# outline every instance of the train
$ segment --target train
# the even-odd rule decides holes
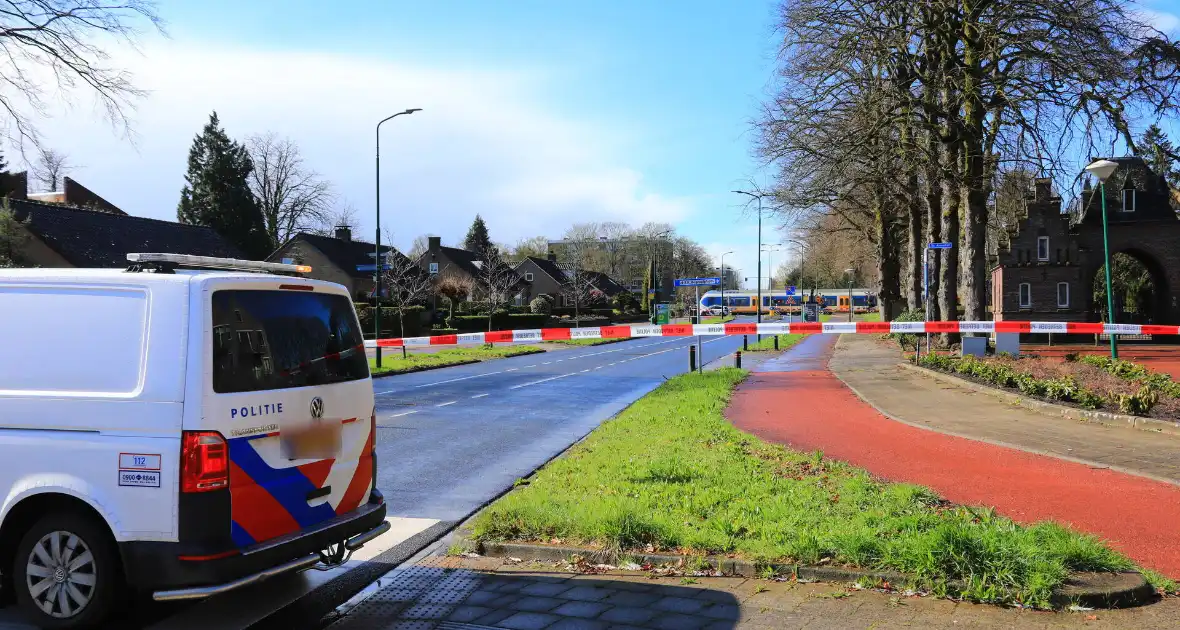
[[[856,314],[878,310],[878,300],[875,292],[862,288],[842,289],[817,289],[801,294],[788,295],[781,289],[762,291],[762,313],[799,313],[803,304],[813,300],[826,312],[847,312],[851,307]],[[737,314],[754,314],[756,310],[758,292],[750,290],[725,290],[724,301],[730,312]],[[718,308],[722,306],[722,290],[711,290],[701,295],[700,304],[701,309]]]

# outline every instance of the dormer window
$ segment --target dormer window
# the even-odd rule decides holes
[[[1037,257],[1038,261],[1049,261],[1050,257],[1049,256],[1049,236],[1041,236],[1037,238]]]
[[[1122,204],[1120,210],[1123,212],[1135,212],[1136,208],[1136,190],[1133,188],[1128,188],[1123,190],[1122,191]]]

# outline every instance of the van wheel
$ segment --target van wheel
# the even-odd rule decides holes
[[[106,619],[121,589],[122,575],[113,541],[105,527],[95,524],[91,518],[75,513],[50,513],[35,523],[19,542],[13,563],[13,584],[18,602],[33,623],[42,628],[83,628],[96,626]]]

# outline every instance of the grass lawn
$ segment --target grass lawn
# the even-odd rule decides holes
[[[574,346],[593,346],[620,342],[628,339],[626,338],[600,338],[598,339],[587,338],[583,339],[550,340],[545,343],[550,343]]]
[[[726,316],[722,316],[706,317],[701,320],[703,324],[720,324],[732,322],[737,318],[733,315],[728,315]]]
[[[406,358],[402,358],[400,348],[384,348],[381,368],[376,367],[375,359],[369,359],[372,376],[414,371],[430,367],[441,367],[474,361],[503,358],[544,351],[535,346],[525,345],[511,345],[491,346],[487,345],[446,349],[431,353],[410,353]]]
[[[775,350],[774,343],[775,336],[771,335],[763,336],[761,340],[750,343],[748,351],[752,352],[771,351]],[[806,336],[801,334],[783,334],[778,336],[780,350],[788,349],[801,341]]]
[[[669,551],[697,554],[735,554],[762,562],[829,563],[908,572],[937,593],[995,602],[1020,602],[1028,606],[1048,607],[1050,593],[1071,571],[1108,571],[1132,568],[1131,562],[1094,539],[1049,522],[1022,527],[988,509],[951,506],[923,487],[875,480],[867,472],[814,453],[800,453],[736,430],[722,415],[731,391],[747,373],[731,368],[673,378],[592,433],[587,439],[489,507],[477,518],[473,534],[480,540],[552,541],[607,549]],[[963,580],[967,588],[955,589],[948,580]]]

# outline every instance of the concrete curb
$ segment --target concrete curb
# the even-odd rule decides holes
[[[447,368],[498,360],[536,354],[544,354],[546,350],[541,349],[533,351],[525,352],[508,357],[498,357],[486,359],[472,359],[443,365],[419,366],[409,369],[378,374],[370,376],[374,379],[408,374]]]
[[[688,566],[708,566],[725,574],[753,578],[759,577],[765,569],[773,570],[775,576],[789,576],[803,580],[829,582],[884,582],[896,585],[911,585],[920,583],[916,577],[893,571],[878,571],[854,568],[771,563],[763,566],[747,560],[716,556],[692,556],[673,554],[633,554],[584,548],[526,543],[479,543],[476,548],[484,556],[546,562],[563,562],[577,555],[592,563],[617,565],[622,557],[640,564]],[[1120,573],[1081,573],[1071,576],[1067,583],[1055,591],[1050,599],[1052,605],[1058,608],[1077,605],[1093,608],[1114,608],[1135,606],[1153,602],[1156,596],[1155,590],[1139,572],[1124,572]],[[952,581],[949,585],[962,589],[964,582]]]
[[[904,369],[932,378],[964,387],[980,393],[988,394],[1033,410],[1087,422],[1091,422],[1108,426],[1125,427],[1129,426],[1136,429],[1180,435],[1180,422],[1172,422],[1151,418],[1101,411],[1080,409],[1038,400],[1013,392],[977,383],[957,376],[918,366],[905,362],[897,363]]]

